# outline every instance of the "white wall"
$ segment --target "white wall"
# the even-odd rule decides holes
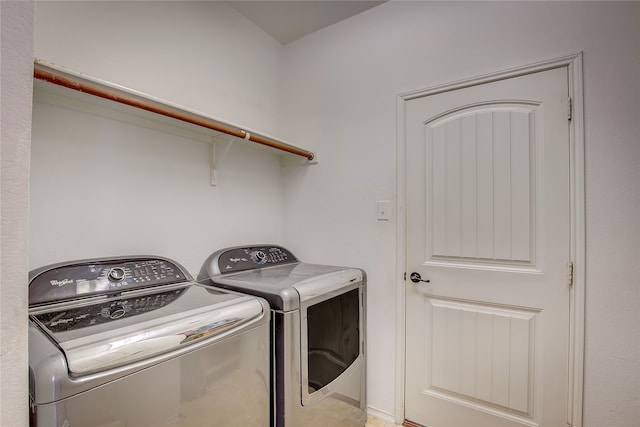
[[[65,260],[123,254],[155,254],[175,258],[195,274],[203,261],[215,248],[259,242],[283,242],[283,198],[279,157],[269,152],[235,142],[218,163],[218,186],[209,185],[208,143],[152,128],[55,105],[35,99],[32,143],[30,268]],[[243,123],[267,133],[277,133],[278,93],[281,45],[222,2],[46,2],[36,3],[35,57],[232,122]],[[217,152],[224,154],[224,144]]]
[[[28,1],[1,1],[0,6],[0,77],[1,110],[0,121],[0,251],[0,426],[27,426],[28,399],[27,330],[26,316],[27,308],[27,294],[26,289],[27,273],[29,146],[31,123],[31,92],[33,52],[33,24],[34,4]]]
[[[231,122],[247,125],[262,132],[277,134],[279,103],[279,81],[282,46],[223,2],[181,1],[132,2],[104,1],[37,1],[36,5],[35,40],[35,57],[148,94]]]
[[[282,240],[282,193],[279,158],[244,145],[234,145],[221,159],[217,168],[218,182],[215,187],[210,186],[209,151],[208,143],[153,129],[35,101],[33,112],[33,133],[31,162],[30,269],[59,261],[115,255],[144,254],[162,255],[178,260],[193,274],[197,274],[203,261],[213,250],[231,245]]]
[[[285,240],[303,259],[360,266],[368,270],[369,345],[368,404],[386,414],[395,414],[395,373],[396,317],[396,222],[375,221],[376,200],[395,200],[396,170],[396,98],[397,94],[584,51],[587,227],[586,330],[584,426],[637,426],[640,420],[639,282],[640,272],[640,146],[637,136],[640,132],[640,4],[607,2],[390,2],[285,46],[283,73],[285,95],[283,117],[287,117],[287,139],[305,138],[318,150],[320,162],[316,168],[290,169],[286,173],[285,207],[286,219]]]

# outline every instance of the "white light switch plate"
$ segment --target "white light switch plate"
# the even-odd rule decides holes
[[[380,221],[388,221],[390,220],[391,212],[390,202],[388,201],[378,201],[377,204],[377,220]]]

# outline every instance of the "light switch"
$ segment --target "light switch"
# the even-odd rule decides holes
[[[390,202],[388,201],[378,201],[377,204],[377,220],[380,221],[389,221],[390,219],[391,211]]]

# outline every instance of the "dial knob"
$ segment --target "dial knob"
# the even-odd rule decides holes
[[[262,251],[255,251],[250,254],[251,258],[255,263],[260,264],[264,264],[267,262],[267,258],[266,254]]]
[[[114,282],[119,282],[125,279],[125,271],[123,268],[119,267],[115,267],[110,270],[107,277],[109,281]]]
[[[120,318],[126,314],[126,310],[124,307],[120,307],[110,312],[109,317],[114,320]]]

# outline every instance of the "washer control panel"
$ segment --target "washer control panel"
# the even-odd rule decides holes
[[[286,249],[278,246],[256,246],[250,247],[233,248],[221,253],[218,258],[218,268],[222,274],[247,270],[296,262],[298,261],[293,254]]]
[[[137,259],[105,259],[98,261],[81,262],[49,266],[31,273],[32,277],[29,286],[29,306],[74,299],[95,294],[101,294],[118,293],[122,291],[145,287],[170,284],[191,280],[190,276],[177,264],[167,259],[159,258],[141,258]]]
[[[68,308],[68,309],[37,314],[34,317],[51,332],[56,333],[96,325],[127,316],[132,316],[149,312],[163,307],[174,301],[185,292],[186,286],[176,289],[128,298],[124,298],[101,302],[92,305]]]

